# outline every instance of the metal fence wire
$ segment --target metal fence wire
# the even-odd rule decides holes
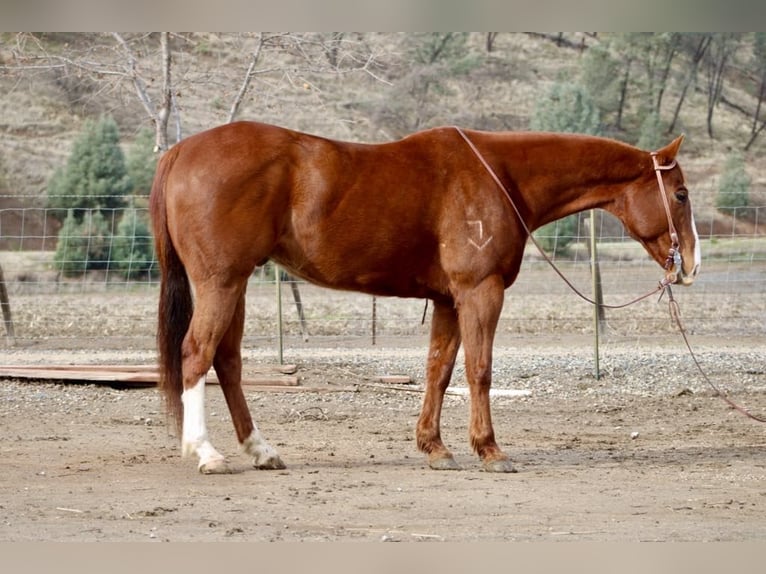
[[[0,265],[4,273],[0,280],[7,295],[15,343],[77,346],[83,340],[110,346],[153,347],[159,278],[149,232],[147,207],[139,205],[123,208],[81,210],[68,230],[61,213],[48,208],[31,206],[22,197],[0,196]],[[371,296],[319,288],[285,275],[280,293],[281,317],[277,314],[275,271],[270,264],[255,271],[248,285],[245,345],[275,345],[279,336],[287,346],[330,340],[335,344],[379,344],[392,337],[428,335],[428,318],[423,301]],[[693,286],[678,293],[683,306],[692,311],[686,321],[693,332],[711,335],[734,334],[761,338],[766,332],[766,239],[761,222],[766,223],[766,207],[749,205],[731,208],[726,214],[698,222],[703,254],[702,272]],[[521,336],[589,333],[594,328],[590,306],[576,298],[549,268],[530,243],[517,281],[508,291],[497,335]],[[597,226],[599,267],[605,303],[622,302],[657,285],[662,271],[612,217],[598,211]],[[552,230],[541,229],[536,235],[553,249],[555,262],[586,295],[591,289],[587,217],[575,217],[572,223],[551,236]],[[604,327],[612,337],[641,338],[673,327],[651,299],[623,311],[606,312]]]

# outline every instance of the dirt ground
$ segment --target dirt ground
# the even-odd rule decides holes
[[[296,363],[299,388],[274,392],[246,386],[246,395],[258,427],[288,465],[285,471],[255,471],[238,447],[220,387],[209,384],[206,403],[211,441],[241,472],[225,476],[200,476],[194,459],[184,459],[156,388],[115,388],[102,384],[0,379],[0,458],[0,541],[395,541],[418,542],[491,541],[760,541],[766,538],[766,427],[728,408],[702,380],[667,317],[665,306],[651,300],[608,316],[608,335],[602,339],[601,378],[595,379],[592,368],[591,311],[546,274],[529,270],[510,291],[495,346],[493,389],[526,391],[524,396],[492,396],[493,420],[498,443],[511,455],[517,474],[486,474],[468,445],[468,398],[460,393],[446,396],[441,432],[463,470],[433,472],[415,446],[414,431],[421,403],[428,325],[420,325],[423,307],[419,302],[378,301],[380,336],[374,347],[366,335],[369,300],[301,286],[311,334],[307,344],[296,337],[295,313],[289,305],[287,362]],[[24,282],[12,291],[18,344],[0,347],[0,365],[103,364],[146,364],[154,361],[156,294],[146,288],[112,292],[35,292]],[[691,340],[702,366],[719,386],[757,414],[766,414],[766,311],[761,267],[709,266],[694,288],[678,292]],[[245,372],[275,361],[274,347],[261,338],[273,332],[273,290],[250,290],[245,346]],[[380,384],[379,374],[409,375],[413,385]],[[465,388],[464,371],[459,357],[452,387]],[[610,299],[627,299],[610,287]]]
[[[646,393],[632,382],[670,371],[662,361],[653,367],[607,366],[607,375],[598,382],[575,364],[574,373],[554,366],[588,354],[587,346],[525,353],[518,362],[501,342],[495,362],[521,363],[535,356],[539,362],[510,382],[531,392],[523,397],[493,396],[493,415],[497,437],[514,461],[519,473],[500,475],[483,472],[467,443],[468,398],[448,394],[443,415],[443,436],[463,468],[459,471],[430,471],[414,443],[414,431],[421,400],[420,381],[409,387],[375,384],[375,355],[367,369],[319,359],[298,367],[302,385],[318,389],[275,392],[247,388],[248,401],[263,435],[278,449],[288,468],[283,471],[254,471],[238,449],[220,388],[208,385],[208,426],[213,443],[230,457],[241,472],[225,476],[200,476],[194,460],[182,458],[177,438],[171,434],[156,388],[115,388],[103,385],[0,380],[0,454],[4,462],[0,491],[0,539],[6,541],[523,541],[641,541],[762,540],[766,535],[766,437],[764,427],[731,410],[705,387],[673,383]],[[763,349],[728,341],[750,383],[736,390],[736,399],[756,410],[765,410]],[[389,354],[402,360],[426,353],[417,346],[406,352],[392,348]]]

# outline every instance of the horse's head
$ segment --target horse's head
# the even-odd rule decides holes
[[[700,268],[701,258],[700,244],[695,225],[689,193],[684,180],[684,174],[675,159],[684,136],[680,136],[663,148],[646,155],[646,169],[627,194],[623,222],[631,235],[643,244],[648,253],[666,270],[667,282],[689,285],[693,282]]]

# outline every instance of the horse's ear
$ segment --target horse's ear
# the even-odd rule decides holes
[[[656,152],[660,165],[665,165],[671,163],[675,158],[684,139],[684,134],[681,134],[669,144],[662,148]]]

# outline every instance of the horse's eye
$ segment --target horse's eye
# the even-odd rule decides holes
[[[678,202],[682,204],[686,202],[688,198],[688,191],[685,189],[680,189],[675,192],[675,198]]]

